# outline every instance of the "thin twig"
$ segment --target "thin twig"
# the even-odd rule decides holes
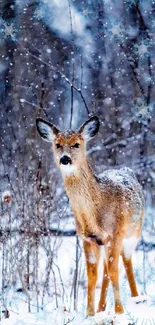
[[[77,293],[78,283],[78,274],[79,258],[79,240],[77,234],[76,236],[76,255],[75,264],[76,262],[75,269],[74,284],[74,310],[78,311],[77,310],[78,297],[77,295],[78,291]]]
[[[82,91],[83,85],[83,62],[82,53],[80,57],[81,69],[81,84],[80,88]]]
[[[34,58],[37,60],[38,60],[49,67],[53,72],[58,73],[59,73],[64,80],[70,85],[70,87],[72,86],[74,90],[78,92],[84,104],[88,114],[90,114],[89,109],[87,105],[86,101],[83,95],[82,90],[77,87],[73,84],[72,83],[65,74],[58,69],[57,69],[49,63],[45,61],[41,58],[36,56],[35,54],[31,53],[31,51],[23,46],[24,45],[20,45],[23,50],[24,50]]]
[[[75,66],[75,46],[74,42],[73,27],[72,19],[71,6],[70,0],[68,0],[69,10],[70,26],[71,30],[71,34],[73,49],[72,67],[72,76],[71,93],[71,107],[70,124],[70,128],[72,128],[73,111],[74,97],[74,90],[73,85],[74,87],[74,82]]]

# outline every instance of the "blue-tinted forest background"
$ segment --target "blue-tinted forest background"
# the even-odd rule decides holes
[[[99,174],[106,168],[118,168],[125,165],[133,169],[143,187],[146,204],[146,215],[143,230],[143,235],[136,254],[141,253],[141,266],[137,270],[137,278],[144,292],[147,292],[148,276],[153,280],[155,256],[155,215],[154,211],[155,199],[155,2],[151,0],[62,0],[29,1],[23,0],[1,0],[0,5],[0,177],[1,216],[0,223],[2,293],[4,310],[8,309],[6,297],[10,289],[36,292],[37,306],[44,303],[45,296],[55,297],[57,305],[62,294],[67,297],[63,284],[55,290],[56,272],[61,280],[59,266],[54,259],[63,238],[75,237],[75,229],[73,217],[64,190],[61,177],[55,166],[51,146],[40,139],[36,130],[35,121],[38,116],[50,121],[63,130],[70,128],[75,129],[91,114],[97,114],[101,121],[100,133],[89,145],[88,152],[90,161],[95,171]],[[75,239],[74,263],[70,274],[72,281],[70,296],[77,299],[78,284],[84,286],[79,269],[81,249]],[[40,247],[44,253],[45,267],[43,278],[39,273]],[[57,243],[51,247],[51,238]]]

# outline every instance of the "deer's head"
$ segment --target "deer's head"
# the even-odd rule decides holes
[[[59,168],[64,176],[68,174],[73,174],[77,172],[83,163],[86,156],[86,143],[96,135],[99,129],[99,120],[97,116],[92,116],[83,124],[82,124],[77,132],[69,130],[63,132],[59,130],[56,126],[40,118],[36,120],[37,129],[41,137],[45,140],[52,143],[53,146],[54,156],[56,163]]]

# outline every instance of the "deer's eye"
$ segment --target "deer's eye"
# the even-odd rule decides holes
[[[73,146],[73,148],[79,148],[80,144],[79,143],[75,143]]]
[[[56,143],[56,148],[58,149],[63,148],[61,147],[63,146],[58,143]]]

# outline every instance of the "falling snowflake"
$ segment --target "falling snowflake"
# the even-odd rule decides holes
[[[18,5],[22,4],[22,0],[16,0],[16,5]]]
[[[86,16],[91,13],[88,8],[86,10],[85,8],[82,12],[83,15]]]
[[[149,117],[150,117],[150,115],[152,110],[151,105],[147,105],[144,99],[142,98],[138,98],[134,105],[133,104],[132,111],[134,112],[135,118],[144,117],[144,118]]]
[[[111,23],[110,24],[106,24],[105,28],[107,32],[109,35],[109,37],[113,39],[114,38],[121,39],[121,41],[123,41],[124,35],[123,29],[121,24],[120,23],[115,21],[111,21]]]
[[[120,35],[122,33],[122,29],[120,25],[118,23],[117,25],[113,25],[113,27],[111,29],[112,34],[118,36],[116,35]]]
[[[138,108],[138,112],[141,116],[145,117],[148,113],[148,106],[144,103],[142,103]]]
[[[2,26],[2,27],[1,31],[3,36],[6,40],[6,38],[12,38],[10,39],[15,40],[15,36],[16,32],[15,25],[12,21],[12,23],[8,23],[4,22]]]
[[[43,8],[39,7],[35,10],[34,16],[38,19],[42,19],[44,17],[45,13]]]
[[[138,52],[140,56],[142,56],[148,53],[148,46],[144,44],[146,43],[141,43],[138,47]]]

